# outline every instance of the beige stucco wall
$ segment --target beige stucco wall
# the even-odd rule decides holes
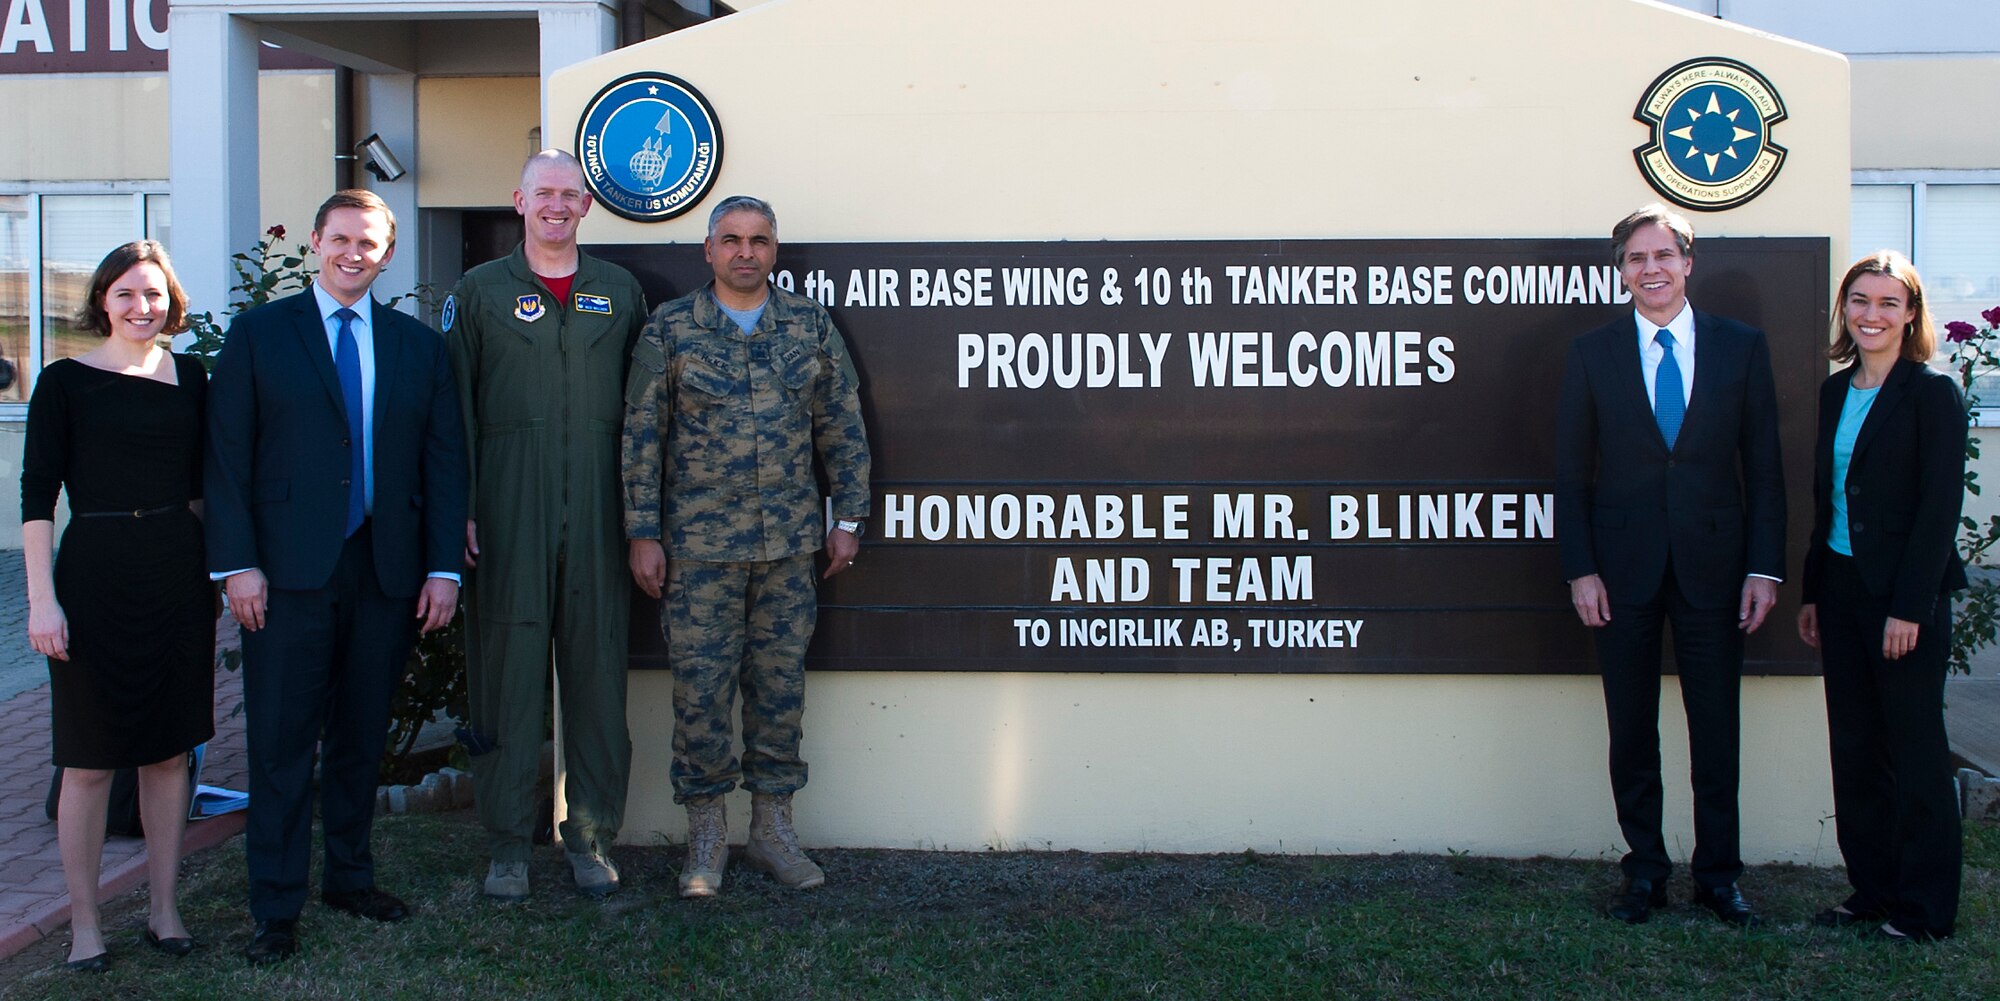
[[[0,181],[25,184],[98,181],[167,183],[169,150],[167,78],[163,75],[128,74],[0,75],[0,107],[7,108],[9,142],[0,143]],[[259,76],[260,187],[263,215],[267,223],[281,223],[301,234],[310,226],[312,211],[332,186],[332,74],[324,71],[272,71]]]
[[[263,225],[283,224],[288,230],[288,242],[305,240],[317,207],[334,187],[333,136],[333,74],[329,71],[270,71],[259,75],[259,169],[260,205]]]
[[[1791,116],[1778,133],[1791,155],[1778,182],[1749,206],[1697,220],[1706,235],[1831,235],[1842,258],[1849,179],[1848,74],[1842,57],[1653,4],[1574,0],[1486,4],[1433,0],[1371,6],[1280,0],[1217,11],[1199,0],[937,4],[928,0],[781,0],[557,73],[549,82],[552,119],[571,124],[595,90],[624,73],[669,67],[714,103],[728,144],[714,194],[752,192],[774,200],[786,239],[808,241],[1601,236],[1618,216],[1655,197],[1632,165],[1644,129],[1630,117],[1638,96],[1660,71],[1694,55],[1732,55],[1762,70],[1783,94]],[[800,831],[811,844],[1184,850],[1437,851],[1614,856],[1621,850],[1606,779],[1602,701],[1594,678],[812,673],[805,749],[814,781],[800,796]],[[1833,861],[1822,821],[1831,811],[1820,686],[1816,679],[1750,679],[1745,686],[1744,853],[1753,860]],[[685,830],[665,779],[671,729],[670,679],[650,672],[632,677],[635,768],[624,838],[641,843]],[[1684,733],[1671,684],[1663,702],[1670,839],[1683,856],[1691,848]],[[666,224],[644,225],[593,212],[586,242],[698,242],[707,206]]]
[[[80,181],[164,179],[168,176],[168,101],[166,77],[126,74],[64,74],[0,77],[0,107],[7,107],[8,141],[0,144],[0,177],[10,181]]]
[[[511,193],[518,184],[520,167],[530,153],[530,132],[539,125],[540,105],[538,77],[431,77],[418,80],[418,155],[422,168],[418,173],[419,204],[426,208],[494,207],[511,204]],[[573,141],[573,135],[560,138],[565,147]]]
[[[1975,124],[2000,122],[2000,58],[1906,58],[1872,57],[1855,59],[1852,64],[1853,167],[1857,169],[2000,169],[2000,130]]]

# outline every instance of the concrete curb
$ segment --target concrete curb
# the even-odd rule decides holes
[[[52,935],[69,924],[71,904],[66,896],[28,914],[21,924],[0,931],[0,959],[6,959]],[[190,822],[184,835],[183,858],[216,846],[241,832],[245,823],[245,814],[239,811],[219,817]],[[138,886],[144,881],[147,857],[141,854],[100,873],[100,901],[110,900]]]
[[[1976,769],[1964,768],[1957,773],[1962,818],[1969,821],[1991,821],[2000,820],[2000,779],[1991,778]]]

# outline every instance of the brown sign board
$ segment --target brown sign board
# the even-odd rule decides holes
[[[169,58],[169,0],[0,0],[0,74],[119,72],[166,72]],[[259,51],[260,69],[330,68],[331,64],[313,57],[264,44]]]
[[[817,669],[1253,673],[1595,673],[1588,632],[1571,611],[1553,540],[1553,449],[1558,388],[1569,340],[1631,309],[1601,239],[1466,239],[784,244],[773,281],[826,303],[857,359],[873,454],[873,512],[858,565],[826,584],[809,665]],[[1829,244],[1822,238],[1717,238],[1698,243],[1690,300],[1766,330],[1777,378],[1795,571],[1809,530],[1812,409],[1825,368]],[[702,286],[710,272],[694,246],[613,245],[593,251],[635,272],[655,305]],[[1818,664],[1789,628],[1796,590],[1748,645],[1748,673],[1815,674]],[[634,668],[666,667],[654,601],[635,600]]]

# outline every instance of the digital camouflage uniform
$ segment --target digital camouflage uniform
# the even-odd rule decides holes
[[[622,822],[631,754],[626,718],[630,578],[622,539],[618,457],[626,367],[645,314],[644,293],[626,270],[581,254],[568,300],[559,303],[531,272],[521,247],[509,256],[471,269],[456,288],[446,331],[466,421],[473,485],[469,508],[481,549],[477,568],[466,575],[468,679],[472,728],[499,748],[472,758],[476,799],[495,862],[527,861],[536,818],[534,795],[544,730],[551,647],[560,687],[567,815],[561,831],[565,847],[574,853],[609,849]]]
[[[804,689],[803,658],[816,618],[814,554],[822,548],[827,530],[814,469],[815,455],[826,475],[835,519],[865,519],[869,510],[869,455],[852,361],[831,317],[816,302],[773,287],[755,329],[747,337],[705,288],[657,308],[635,348],[627,384],[624,433],[625,533],[629,539],[661,539],[668,557],[663,618],[675,680],[676,727],[671,775],[677,804],[722,795],[741,782],[753,792],[786,796],[804,785],[807,771],[798,754]],[[730,708],[741,687],[744,755],[740,764],[732,757]]]

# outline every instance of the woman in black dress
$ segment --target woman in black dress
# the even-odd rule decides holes
[[[71,969],[102,970],[107,958],[96,901],[111,776],[116,768],[137,767],[151,891],[146,941],[163,952],[181,956],[195,948],[177,908],[175,882],[189,799],[185,754],[213,735],[213,597],[206,575],[198,514],[205,373],[198,361],[163,350],[159,340],[185,328],[186,298],[159,243],[141,240],[112,250],[93,275],[79,325],[106,338],[81,358],[56,360],[44,369],[30,401],[22,479],[22,513],[31,645],[50,659],[54,763],[64,767],[57,832],[72,910]],[[67,492],[72,516],[54,559],[54,508],[59,489]]]
[[[1955,380],[1927,366],[1937,343],[1918,275],[1904,256],[1884,250],[1863,258],[1849,269],[1836,300],[1832,359],[1853,364],[1829,377],[1821,387],[1815,473],[1815,521],[1804,572],[1799,631],[1803,641],[1822,651],[1837,833],[1853,894],[1814,917],[1817,926],[1873,928],[1879,936],[1902,941],[1945,938],[1953,934],[1960,887],[1961,835],[1943,715],[1943,696],[1952,623],[1952,591],[1968,586],[1955,542],[1964,492],[1968,414]]]

